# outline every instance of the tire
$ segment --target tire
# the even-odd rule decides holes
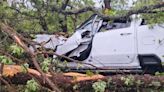
[[[156,72],[162,72],[163,70],[162,66],[161,59],[155,55],[140,55],[138,56],[140,63],[140,65],[144,73],[149,73],[154,74]]]

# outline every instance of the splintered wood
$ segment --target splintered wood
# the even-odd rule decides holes
[[[73,80],[71,82],[75,83],[73,82],[79,82],[83,81],[92,80],[104,79],[105,77],[102,75],[98,74],[90,76],[89,76],[85,74],[78,73],[74,72],[68,72],[70,73],[65,73],[62,75],[73,77]]]
[[[64,73],[62,74],[66,77],[72,77],[70,81],[72,83],[84,81],[93,80],[103,79],[106,78],[102,75],[96,74],[97,75],[87,76],[89,75],[73,72],[67,72],[69,73]],[[3,68],[2,75],[8,77],[12,77],[17,74],[20,73],[24,72],[23,71],[23,67],[18,65],[4,65]],[[27,73],[40,77],[41,77],[41,75],[38,71],[33,69],[27,68]],[[46,76],[49,77],[53,77],[51,74],[47,73]]]

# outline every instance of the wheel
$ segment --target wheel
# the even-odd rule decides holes
[[[145,73],[153,73],[154,74],[156,72],[162,72],[163,71],[162,64],[160,58],[155,55],[139,55],[138,58],[139,56],[140,65],[142,69]]]

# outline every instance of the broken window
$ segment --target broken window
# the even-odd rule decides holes
[[[109,22],[103,23],[102,27],[102,31],[114,29],[117,29],[130,27],[131,22],[130,18],[126,18],[128,19],[118,19],[111,22]]]
[[[90,18],[80,25],[81,26],[77,28],[77,32],[79,28],[80,29],[86,29],[86,30],[91,32],[91,35],[93,35],[100,29],[102,21],[104,21],[97,15],[92,15]]]

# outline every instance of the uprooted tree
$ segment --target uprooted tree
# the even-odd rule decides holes
[[[39,50],[35,48],[36,52],[32,52],[28,47],[28,45],[35,47],[36,44],[42,45],[38,43],[31,40],[34,34],[40,33],[44,33],[51,34],[58,32],[65,32],[65,34],[71,35],[75,30],[78,25],[91,15],[95,13],[104,19],[112,21],[112,20],[122,18],[126,18],[134,14],[139,14],[147,20],[149,24],[160,23],[164,23],[164,4],[163,0],[136,0],[130,8],[128,4],[129,0],[104,0],[105,9],[98,8],[93,5],[96,3],[91,0],[33,0],[19,0],[17,1],[13,0],[8,1],[0,1],[0,48],[0,79],[3,83],[7,85],[12,89],[12,88],[7,80],[5,80],[4,75],[9,78],[14,76],[18,72],[23,71],[20,76],[26,75],[25,79],[22,79],[20,83],[24,84],[33,77],[32,83],[34,79],[37,83],[49,88],[54,91],[59,92],[62,90],[57,85],[59,81],[63,81],[65,77],[63,74],[58,73],[52,69],[54,66],[51,64],[52,60],[43,56],[46,54],[53,54],[65,58],[73,60],[67,57],[58,55],[52,51],[50,52],[43,50],[45,49]],[[19,65],[16,69],[20,71],[12,71],[8,70],[6,64],[13,66],[13,67]],[[31,70],[28,68],[29,64],[32,64],[35,70]],[[97,78],[103,78],[101,75]],[[65,82],[69,80],[66,77]],[[14,78],[13,81],[14,84]]]

